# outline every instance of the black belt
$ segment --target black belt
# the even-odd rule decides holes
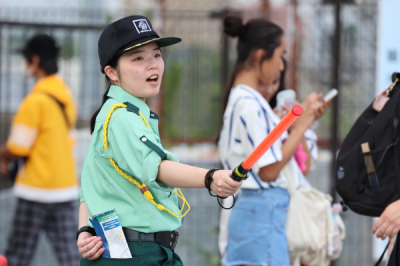
[[[165,231],[153,233],[144,233],[123,227],[123,231],[125,235],[125,237],[127,241],[139,241],[139,233],[140,235],[140,239],[141,241],[150,242],[156,242],[172,250],[174,250],[177,244],[179,236],[179,233],[176,231]]]

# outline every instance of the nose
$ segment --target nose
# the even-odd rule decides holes
[[[280,66],[280,71],[283,71],[285,66],[284,65],[284,61],[282,58]]]
[[[157,65],[154,59],[156,59],[152,57],[147,59],[148,69],[156,69],[157,67]]]

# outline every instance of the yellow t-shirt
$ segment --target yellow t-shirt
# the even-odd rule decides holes
[[[13,119],[10,135],[6,144],[10,152],[16,155],[28,158],[25,164],[18,172],[14,189],[16,196],[27,200],[48,203],[63,202],[75,199],[78,189],[73,149],[75,142],[72,130],[76,122],[77,110],[69,89],[60,77],[53,74],[38,81],[23,101]],[[68,126],[60,106],[50,95],[54,97],[63,104],[71,127]]]

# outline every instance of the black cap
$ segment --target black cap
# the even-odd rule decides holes
[[[163,47],[175,44],[181,41],[181,38],[172,37],[160,38],[158,34],[154,31],[150,22],[145,16],[129,16],[114,22],[106,27],[103,31],[98,42],[98,51],[100,62],[101,70],[104,74],[104,69],[112,58],[116,55],[121,54],[127,51],[138,48],[151,43],[156,42],[161,47]]]
[[[40,57],[41,61],[43,61],[47,59],[55,59],[57,56],[60,49],[56,41],[51,37],[45,34],[39,34],[34,36],[29,40],[28,40],[24,47],[20,50],[19,51],[23,54],[26,59],[30,59],[33,55],[37,55]]]

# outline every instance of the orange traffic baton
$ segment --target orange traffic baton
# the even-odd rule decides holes
[[[231,177],[236,181],[240,182],[241,181],[247,179],[249,173],[254,165],[260,158],[275,142],[290,126],[303,112],[302,107],[298,105],[294,105],[291,110],[277,125],[255,149],[243,162],[234,169],[233,169]]]

